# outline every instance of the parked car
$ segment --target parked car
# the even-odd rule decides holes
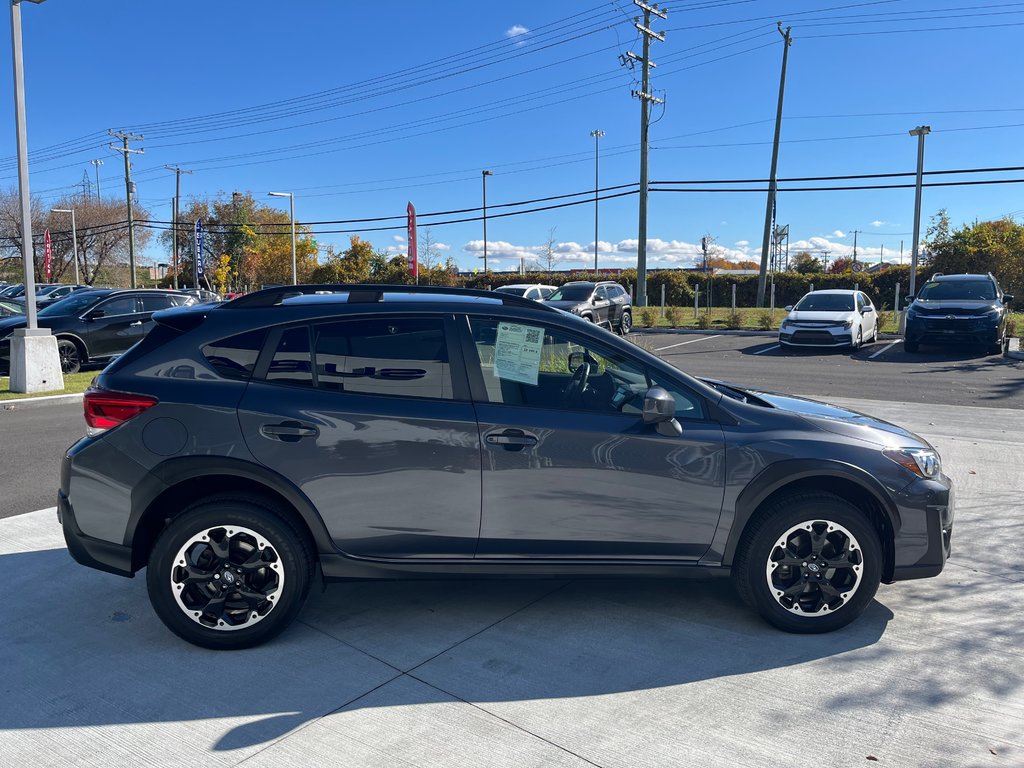
[[[20,316],[25,314],[25,304],[23,300],[19,299],[12,299],[0,298],[0,318],[5,317]]]
[[[203,304],[212,303],[216,303],[222,301],[221,296],[214,292],[204,289],[191,289],[188,288],[179,290],[180,292],[193,297],[197,303]]]
[[[74,292],[81,290],[89,290],[91,286],[83,285],[52,285],[46,287],[45,291],[37,291],[36,301],[37,307],[44,307],[62,299]]]
[[[81,564],[127,576],[146,568],[147,588],[156,613],[169,629],[192,643],[213,648],[241,648],[267,641],[294,621],[319,570],[326,580],[423,577],[644,575],[658,578],[730,571],[742,598],[770,623],[789,632],[825,632],[848,624],[870,604],[879,583],[937,575],[950,552],[954,494],[932,445],[897,426],[826,404],[693,378],[637,346],[554,307],[507,294],[422,286],[290,286],[251,294],[218,306],[195,306],[157,313],[151,334],[104,369],[83,399],[88,434],[65,453],[57,506],[69,552]]]
[[[142,339],[153,324],[151,317],[154,311],[195,303],[193,298],[177,292],[151,289],[133,290],[100,289],[79,291],[40,310],[38,314],[38,327],[49,328],[57,338],[57,346],[63,373],[70,374],[78,372],[83,364],[105,360],[117,356]],[[10,337],[14,330],[25,326],[27,320],[23,315],[0,319],[0,369],[10,371]]]
[[[0,298],[17,298],[24,295],[25,289],[24,284],[20,283],[16,283],[7,286],[0,290]]]
[[[513,284],[495,288],[495,292],[519,296],[538,301],[546,300],[556,289],[555,286],[544,285],[540,284]]]
[[[807,293],[796,305],[785,307],[788,314],[780,324],[779,341],[780,346],[851,347],[856,350],[866,343],[878,341],[878,314],[870,300],[863,292],[851,290],[822,290]]]
[[[1013,296],[1003,293],[993,275],[969,274],[944,275],[936,274],[922,286],[916,297],[908,297],[904,342],[904,349],[910,353],[919,352],[919,344],[971,343],[985,345],[990,354],[1002,354],[1006,347],[1007,335],[1008,306],[1013,300]]]
[[[632,309],[630,296],[622,286],[612,281],[593,282],[589,281],[574,281],[563,284],[544,301],[552,306],[577,315],[590,322],[616,330],[623,335],[627,334],[632,326]]]

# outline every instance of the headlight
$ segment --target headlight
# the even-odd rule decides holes
[[[785,328],[790,324],[790,320],[788,318],[784,318],[780,325],[780,330]]]
[[[852,320],[847,320],[842,326],[846,329],[850,329],[852,326]]]
[[[941,461],[937,452],[933,450],[920,448],[905,448],[903,449],[889,449],[882,452],[886,457],[904,467],[920,477],[933,478],[941,473]]]
[[[907,309],[907,317],[916,316],[919,314],[915,304],[911,304]]]

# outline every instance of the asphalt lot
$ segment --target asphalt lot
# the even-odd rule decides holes
[[[1024,547],[1018,534],[1024,509],[1024,419],[1020,362],[960,350],[909,355],[887,342],[850,352],[781,352],[770,337],[636,333],[636,340],[690,373],[826,399],[904,424],[936,444],[957,487],[958,505],[952,558],[939,578],[884,586],[861,620],[835,634],[805,637],[787,636],[765,625],[742,606],[728,581],[486,581],[346,584],[315,592],[295,627],[267,648],[221,654],[187,646],[164,629],[149,607],[143,579],[128,580],[82,568],[69,560],[51,507],[61,453],[84,432],[80,402],[0,410],[5,467],[0,519],[0,578],[6,586],[0,640],[0,766],[74,765],[434,765],[765,766],[786,755],[801,765],[979,766],[1024,765],[1024,627],[1014,612],[1024,599]]]

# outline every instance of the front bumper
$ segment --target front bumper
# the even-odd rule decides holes
[[[905,340],[915,343],[935,344],[940,345],[950,343],[979,344],[996,344],[1000,339],[1000,326],[987,318],[941,317],[916,317],[906,323]]]
[[[895,497],[901,520],[901,527],[894,537],[894,566],[892,576],[886,581],[895,581],[931,577],[941,572],[951,552],[951,542],[954,522],[955,494],[951,481],[943,475],[933,480],[920,479],[912,483]]]
[[[832,347],[852,346],[854,342],[854,335],[852,330],[842,326],[828,327],[808,327],[790,326],[779,330],[779,343],[785,345],[799,346]]]

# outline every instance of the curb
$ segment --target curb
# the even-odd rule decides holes
[[[44,396],[22,398],[0,401],[0,410],[16,410],[27,407],[39,407],[47,405],[79,401],[83,399],[85,393],[74,393],[72,394],[67,394]]]
[[[1017,360],[1024,360],[1024,350],[1021,350],[1022,340],[1021,338],[1010,338],[1008,341],[1007,349],[1003,355],[1007,358]]]
[[[765,331],[761,330],[727,329],[718,329],[714,328],[702,329],[680,328],[676,329],[668,328],[650,328],[639,326],[633,326],[632,332],[648,335],[674,334],[685,335],[728,335],[774,337],[778,337],[778,330]],[[900,334],[880,332],[879,339],[894,340],[902,338]]]

